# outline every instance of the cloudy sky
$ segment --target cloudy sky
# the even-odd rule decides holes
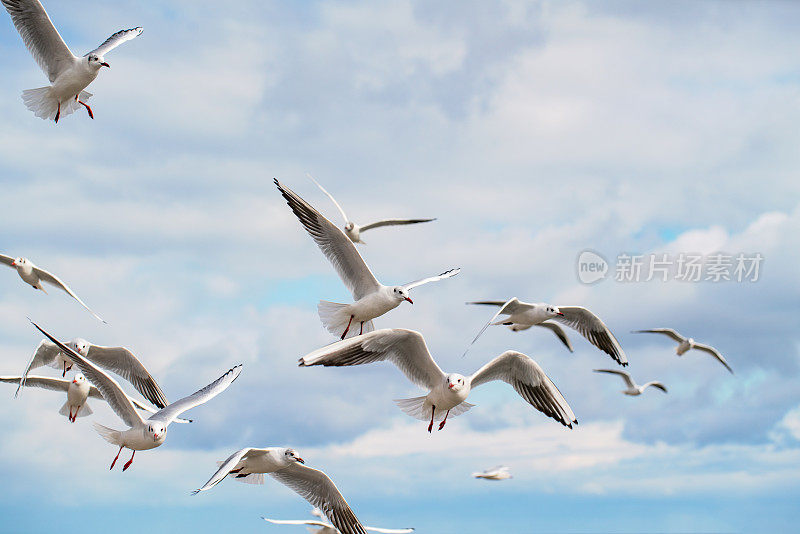
[[[97,344],[127,346],[142,358],[172,400],[195,391],[238,362],[245,365],[240,379],[214,401],[191,412],[194,424],[172,426],[165,446],[138,454],[131,471],[107,470],[117,450],[92,431],[91,420],[121,429],[119,418],[97,401],[94,416],[71,424],[58,414],[62,396],[30,389],[17,401],[10,386],[0,398],[1,531],[139,530],[291,532],[259,517],[306,518],[310,506],[271,479],[262,488],[226,481],[211,492],[190,496],[215,470],[215,461],[244,446],[290,445],[331,475],[365,524],[441,533],[787,531],[797,527],[800,492],[800,284],[796,275],[800,241],[800,59],[800,5],[787,2],[208,2],[181,0],[168,2],[47,1],[50,15],[74,52],[84,54],[117,29],[144,26],[142,36],[107,55],[111,66],[91,86],[94,122],[81,111],[55,125],[36,118],[21,103],[20,92],[46,83],[5,13],[0,18],[0,183],[5,209],[0,217],[0,253],[25,256],[62,277],[110,324],[105,327],[59,291],[33,292],[9,269],[0,280],[0,373],[19,373],[40,339],[26,315],[64,339],[81,336]],[[339,223],[338,213],[305,174],[317,176],[360,224],[382,217],[439,217],[433,224],[371,231],[360,249],[380,281],[398,284],[458,266],[461,276],[416,290],[414,300],[376,321],[376,326],[419,329],[443,369],[469,373],[505,349],[521,350],[538,361],[560,388],[581,423],[571,432],[541,415],[502,382],[480,388],[469,399],[478,406],[432,435],[393,405],[392,399],[423,394],[388,363],[347,369],[297,368],[297,358],[333,340],[316,318],[316,301],[350,299],[327,261],[302,229],[271,183],[275,176]],[[616,378],[591,371],[614,363],[574,332],[572,355],[547,331],[490,329],[463,360],[460,354],[492,310],[463,306],[466,300],[516,297],[529,301],[584,305],[599,313],[626,349],[635,380],[662,380],[671,392],[625,397]],[[620,255],[721,253],[762,255],[757,282],[617,282],[613,266]],[[677,358],[672,341],[629,331],[668,325],[722,350],[736,375],[699,352]],[[576,278],[576,257],[589,248],[610,261],[608,279],[586,286]],[[508,464],[516,478],[499,483],[471,480],[471,471]]]

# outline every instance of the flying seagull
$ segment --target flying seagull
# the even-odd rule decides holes
[[[145,420],[136,410],[130,399],[115,380],[77,352],[62,343],[41,328],[35,323],[31,323],[43,334],[69,356],[84,375],[95,385],[109,405],[129,428],[122,431],[115,430],[96,423],[94,425],[97,432],[107,441],[120,447],[109,469],[113,468],[123,448],[130,448],[133,452],[129,461],[124,464],[123,471],[131,466],[136,450],[149,450],[160,446],[166,439],[167,427],[182,413],[196,406],[203,404],[223,391],[239,376],[242,368],[241,364],[232,368],[218,379],[193,394],[166,406]]]
[[[386,226],[406,225],[429,222],[436,220],[435,218],[417,219],[385,219],[362,226],[360,226],[349,219],[341,206],[330,193],[326,190],[309,174],[306,175],[320,188],[324,194],[328,196],[340,212],[345,222],[343,229],[346,235],[352,242],[356,243],[365,244],[360,235],[361,233],[371,229]]]
[[[314,534],[339,534],[340,532],[335,526],[325,521],[323,513],[320,509],[315,507],[310,513],[319,519],[314,520],[310,519],[304,520],[281,520],[262,517],[265,521],[275,524],[290,525],[304,525],[308,527],[308,530]],[[364,526],[364,530],[387,534],[409,534],[414,532],[415,528],[396,529],[392,529]],[[313,531],[311,527],[319,527]]]
[[[269,448],[244,448],[234,453],[220,464],[219,468],[204,486],[194,491],[193,495],[210,489],[229,475],[236,477],[240,481],[255,484],[263,484],[264,474],[268,474],[290,488],[312,504],[323,509],[331,522],[344,534],[364,533],[364,529],[347,503],[331,479],[324,472],[304,466],[304,459],[299,457],[294,449],[271,447]]]
[[[500,306],[499,310],[479,332],[470,345],[474,344],[487,328],[492,325],[508,325],[517,329],[537,325],[545,326],[550,320],[556,321],[577,331],[591,343],[610,356],[618,363],[623,366],[627,366],[628,362],[625,354],[615,336],[600,318],[586,308],[577,306],[555,306],[544,303],[524,303],[514,297],[507,301],[483,301],[467,302],[470,304]],[[508,316],[495,323],[495,319],[500,315]]]
[[[41,283],[45,282],[54,286],[62,290],[68,294],[78,302],[95,317],[102,322],[107,323],[90,309],[64,282],[54,275],[36,266],[29,260],[23,257],[13,258],[0,253],[0,263],[15,268],[22,280],[33,287],[47,293]]]
[[[439,275],[426,278],[399,286],[385,286],[378,282],[349,238],[315,209],[295,193],[275,179],[274,182],[301,223],[334,267],[344,283],[352,293],[355,302],[348,304],[320,301],[318,305],[318,313],[323,324],[328,331],[342,339],[357,335],[355,325],[359,325],[358,334],[374,331],[372,320],[399,306],[404,301],[413,302],[409,296],[410,290],[424,284],[452,277],[459,273],[461,269],[451,269]]]
[[[64,344],[73,351],[77,352],[98,366],[120,376],[133,385],[135,389],[149,401],[161,409],[167,406],[168,402],[161,388],[144,366],[131,351],[123,347],[106,347],[93,344],[81,338],[76,338]],[[17,390],[17,394],[26,384],[28,373],[34,369],[47,365],[62,370],[62,377],[73,367],[74,361],[55,344],[46,339],[41,341],[23,373]]]
[[[472,473],[472,477],[476,478],[490,480],[494,480],[498,481],[513,478],[509,471],[509,467],[505,466],[497,466],[497,467],[479,472]]]
[[[52,85],[23,91],[22,96],[24,103],[36,116],[46,120],[52,119],[57,123],[60,117],[71,114],[82,106],[86,108],[90,118],[94,119],[91,107],[86,103],[92,94],[84,90],[97,76],[101,67],[111,67],[105,60],[104,55],[121,44],[140,35],[143,31],[141,27],[118,31],[112,35],[97,48],[80,57],[75,56],[68,47],[53,24],[41,3],[37,0],[2,0],[2,3],[11,16],[12,21],[29,51],[48,78]]]
[[[593,372],[614,374],[620,376],[624,381],[628,389],[622,391],[625,395],[634,396],[638,396],[642,394],[646,388],[651,386],[667,393],[667,389],[661,382],[655,381],[648,382],[642,385],[637,385],[632,379],[630,374],[624,371],[604,369],[595,369]]]
[[[26,377],[26,386],[31,387],[67,392],[67,400],[58,413],[67,417],[73,424],[77,418],[91,415],[93,412],[86,402],[89,397],[105,400],[97,388],[89,384],[83,374],[77,373],[71,381],[64,379],[30,375]],[[136,408],[153,414],[157,411],[133,398],[129,398]],[[0,382],[18,384],[23,377],[19,376],[0,376]],[[182,419],[176,419],[175,423],[188,423],[192,420]]]
[[[708,345],[695,342],[692,338],[686,338],[673,329],[669,328],[656,328],[654,329],[633,331],[633,333],[656,333],[666,335],[680,344],[676,347],[676,354],[680,356],[689,350],[694,349],[706,352],[712,355],[733,375],[732,369],[718,350]]]
[[[557,388],[536,362],[526,355],[513,351],[507,351],[485,365],[470,376],[443,372],[434,360],[428,349],[421,333],[404,329],[381,329],[353,338],[337,342],[312,352],[299,360],[299,366],[349,366],[388,360],[396,365],[412,383],[429,390],[428,395],[394,401],[406,414],[424,421],[430,420],[428,431],[432,431],[434,421],[440,420],[439,431],[443,428],[449,415],[457,416],[469,410],[473,405],[465,401],[471,389],[494,380],[501,380],[511,385],[527,402],[547,416],[570,428],[577,422],[571,408]]]

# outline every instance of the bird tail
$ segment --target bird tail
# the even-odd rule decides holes
[[[121,445],[121,432],[110,428],[105,426],[98,423],[94,423],[94,427],[97,432],[107,441],[115,445]]]
[[[54,120],[59,110],[59,100],[53,93],[51,86],[40,87],[23,91],[22,96],[23,101],[28,109],[32,111],[37,117],[47,120]],[[71,98],[61,104],[60,117],[63,117],[72,113],[77,110],[80,106],[76,100]],[[81,91],[78,98],[85,103],[93,94],[86,91]]]
[[[351,315],[348,311],[349,305],[321,300],[318,304],[318,314],[323,325],[329,332],[338,337],[342,336],[349,323],[350,327],[345,337],[348,338],[358,335],[362,332],[362,327],[360,323],[350,322]],[[372,321],[368,321],[363,324],[363,333],[369,332],[375,329]]]
[[[92,409],[85,402],[80,408],[77,413],[76,417],[82,417],[90,415],[93,413]],[[66,401],[59,411],[59,414],[66,416],[69,416],[70,408],[69,401]]]
[[[428,396],[421,396],[412,398],[394,400],[395,404],[405,413],[410,416],[420,420],[427,421],[431,419],[431,404],[426,402]],[[462,402],[450,410],[449,418],[460,415],[471,409],[474,405],[466,402]],[[434,414],[434,421],[441,421],[447,413],[447,411],[437,409]]]
[[[68,416],[69,414],[70,408],[69,401],[68,401],[64,403],[64,404],[60,409],[58,413],[64,416]]]

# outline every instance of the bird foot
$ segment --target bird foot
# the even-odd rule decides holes
[[[91,107],[85,103],[81,101],[76,99],[79,104],[83,105],[86,109],[91,119],[94,119],[93,113]]]
[[[348,332],[351,325],[352,321],[354,317],[355,316],[351,315],[348,324],[341,337],[342,341],[345,338]]]
[[[58,106],[57,113],[54,120],[56,124],[58,123],[60,116],[60,103],[59,101]]]
[[[132,455],[128,462],[125,463],[123,467],[123,471],[127,470],[131,465],[133,461],[135,454],[135,450],[134,450]]]

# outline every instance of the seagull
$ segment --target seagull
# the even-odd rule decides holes
[[[402,411],[411,416],[424,421],[430,420],[428,432],[432,431],[434,420],[440,420],[439,431],[445,426],[448,415],[458,416],[469,410],[473,405],[465,401],[472,388],[494,380],[502,380],[509,384],[530,404],[549,417],[570,428],[577,422],[571,408],[557,388],[536,362],[524,354],[508,350],[482,367],[471,376],[465,376],[455,373],[444,373],[435,362],[420,332],[403,329],[381,329],[350,339],[339,341],[310,353],[299,360],[299,366],[349,366],[388,360],[396,365],[410,381],[421,387],[429,389],[429,393],[423,396],[395,401]]]
[[[624,381],[626,383],[627,389],[622,391],[625,395],[634,396],[638,396],[642,394],[647,387],[651,386],[667,393],[667,389],[661,382],[655,381],[648,382],[642,385],[637,385],[632,379],[630,374],[624,371],[604,369],[595,369],[593,372],[614,374],[620,376]]]
[[[107,441],[120,447],[109,469],[113,468],[123,448],[127,448],[133,451],[130,460],[123,465],[123,472],[132,464],[136,450],[150,450],[163,444],[166,438],[167,428],[180,414],[194,407],[205,403],[229,387],[239,375],[242,368],[241,364],[232,368],[215,381],[191,395],[170,404],[155,413],[146,420],[139,415],[130,399],[124,392],[116,381],[80,354],[59,341],[36,324],[32,322],[35,327],[69,356],[80,370],[97,388],[113,410],[129,426],[127,430],[119,431],[94,423],[95,430]]]
[[[405,225],[429,222],[436,220],[435,218],[417,219],[388,219],[382,220],[362,226],[358,225],[349,219],[343,209],[331,194],[326,190],[309,174],[307,175],[319,188],[326,195],[330,198],[341,214],[345,222],[344,228],[344,232],[349,239],[354,243],[365,244],[364,240],[361,240],[360,233],[374,228],[386,226]]]
[[[263,484],[263,473],[267,473],[300,495],[314,506],[321,507],[335,527],[344,534],[365,533],[363,527],[331,479],[324,472],[304,466],[304,461],[292,448],[269,447],[271,448],[244,448],[234,453],[221,463],[218,469],[204,486],[192,492],[194,494],[211,489],[229,475],[233,475],[241,481],[253,484]]]
[[[58,413],[68,417],[69,421],[74,423],[77,417],[90,416],[93,412],[86,402],[89,397],[105,400],[97,388],[89,384],[83,374],[77,372],[71,381],[63,379],[29,375],[26,379],[26,386],[58,391],[63,391],[67,393],[67,400]],[[129,398],[136,408],[155,414],[156,410],[130,397]],[[0,382],[18,384],[23,377],[19,376],[0,376]],[[180,419],[175,419],[175,423],[188,423],[192,420]]]
[[[310,513],[318,518],[317,520],[280,520],[267,518],[262,516],[265,521],[275,524],[294,525],[305,525],[309,527],[321,527],[315,530],[309,529],[313,534],[339,534],[340,532],[335,526],[325,521],[322,511],[318,508],[314,508]],[[368,526],[364,526],[364,530],[387,534],[408,534],[414,532],[415,528],[395,529],[388,529]]]
[[[334,335],[340,335],[342,339],[356,335],[354,325],[359,323],[359,334],[375,330],[372,320],[399,306],[404,301],[413,302],[409,296],[409,291],[421,285],[455,276],[460,272],[459,268],[449,270],[438,275],[425,278],[400,286],[385,286],[378,282],[349,238],[340,230],[294,192],[283,186],[276,178],[274,182],[301,223],[333,265],[343,282],[352,293],[355,303],[345,304],[323,301],[318,303],[318,313],[325,328]]]
[[[98,366],[119,375],[127,381],[149,401],[160,408],[166,407],[168,402],[162,390],[155,380],[140,361],[127,349],[123,347],[108,347],[95,345],[81,338],[76,338],[64,344],[73,351],[78,353]],[[73,367],[74,361],[55,344],[46,339],[41,341],[23,373],[17,390],[17,394],[26,384],[28,373],[32,370],[46,365],[62,370],[62,377]]]
[[[664,334],[680,344],[676,347],[676,354],[680,356],[692,349],[700,350],[708,353],[712,355],[733,375],[732,369],[718,350],[708,345],[695,342],[692,338],[686,338],[673,329],[669,328],[656,328],[654,329],[633,331],[633,333],[655,333]]]
[[[509,479],[513,478],[509,471],[509,467],[505,466],[497,466],[497,467],[479,472],[472,473],[472,477],[476,478],[490,480],[502,480]]]
[[[98,47],[82,57],[75,56],[69,49],[50,19],[41,3],[37,0],[2,0],[2,3],[11,16],[13,23],[33,57],[48,77],[52,85],[23,91],[22,96],[24,103],[36,116],[46,120],[54,119],[57,124],[60,117],[68,115],[79,109],[79,105],[85,107],[90,117],[94,118],[91,107],[85,102],[93,95],[84,90],[98,75],[101,67],[111,67],[105,60],[104,55],[121,44],[140,35],[143,31],[141,27],[118,31],[112,35]]]
[[[529,326],[540,325],[552,329],[560,339],[561,335],[553,328],[547,324],[551,319],[576,330],[595,346],[610,356],[618,363],[623,366],[627,366],[628,362],[625,354],[618,341],[602,320],[589,310],[583,307],[575,306],[555,306],[545,303],[523,303],[515,297],[507,301],[484,301],[466,302],[470,304],[500,306],[499,310],[481,330],[473,340],[470,346],[477,340],[490,325],[508,325],[519,330]],[[497,322],[493,322],[500,314],[509,316]],[[561,340],[566,344],[570,348],[568,341]]]
[[[90,309],[64,282],[54,275],[36,266],[28,259],[21,257],[13,258],[0,253],[0,263],[7,265],[16,269],[22,280],[33,287],[47,293],[41,283],[46,282],[62,290],[71,296],[96,318],[105,324],[106,322]]]

